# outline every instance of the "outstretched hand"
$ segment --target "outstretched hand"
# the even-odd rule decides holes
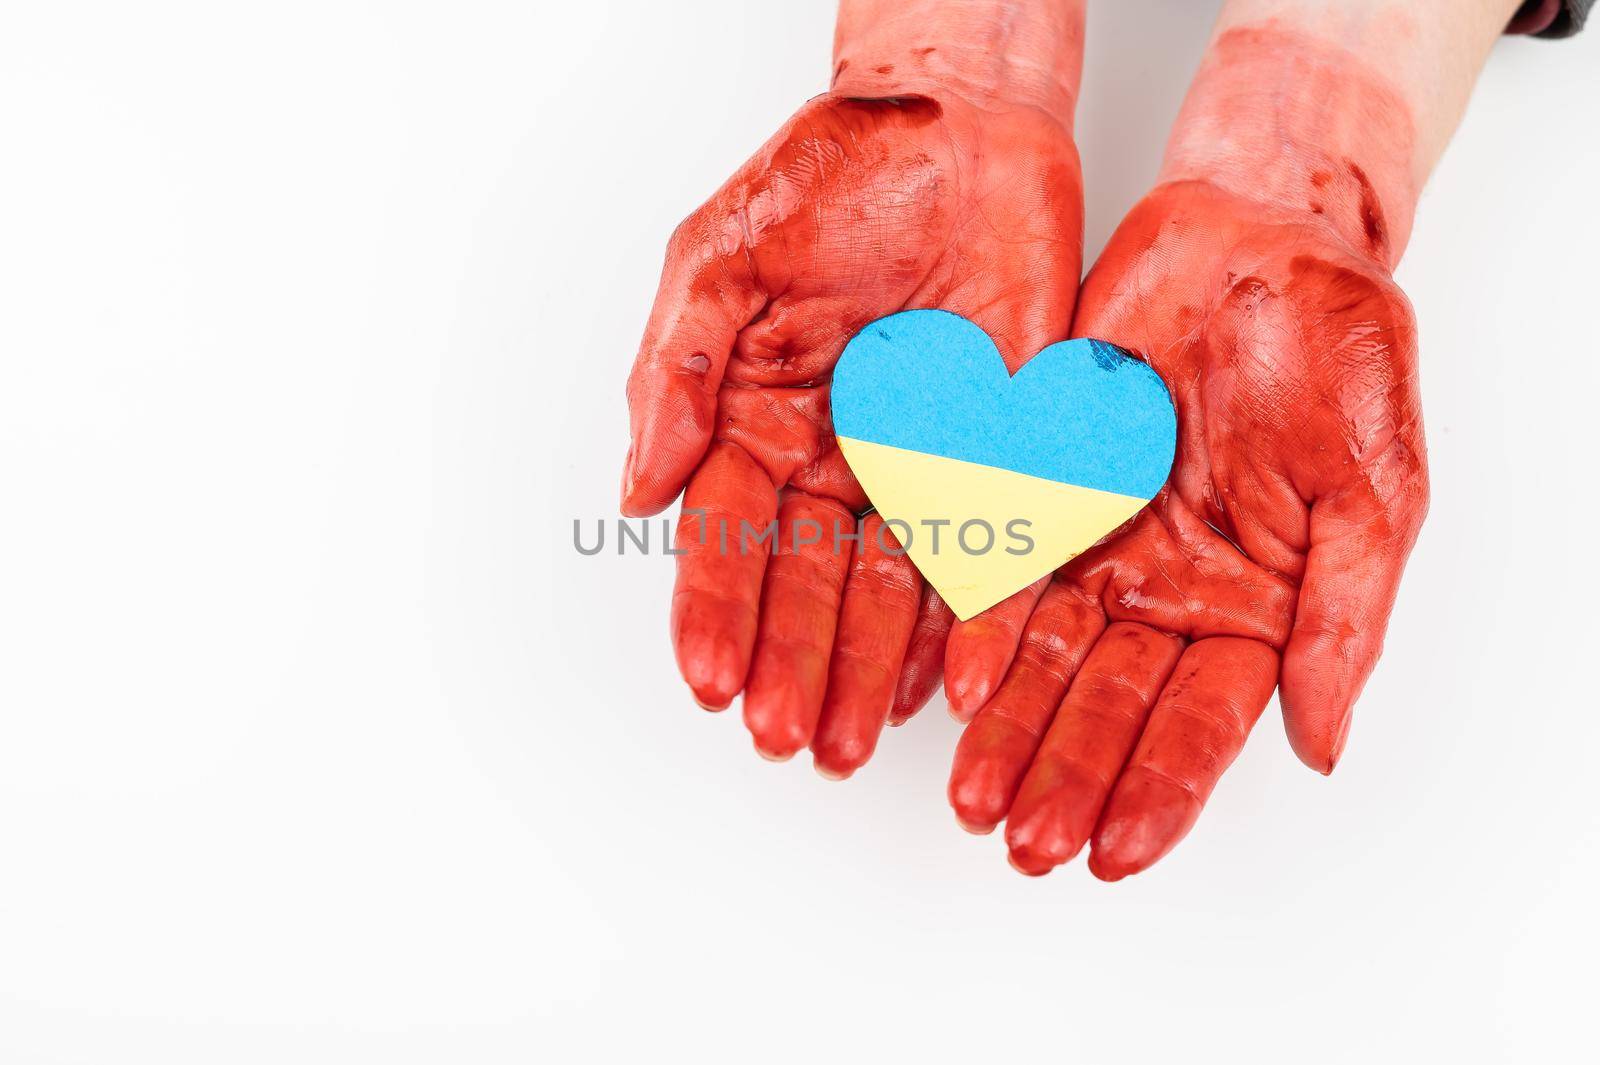
[[[1067,333],[1080,273],[1082,216],[1080,164],[1067,126],[1041,109],[944,93],[858,99],[835,92],[810,102],[672,235],[660,288],[628,386],[632,440],[622,484],[623,511],[632,515],[655,514],[685,490],[671,633],[680,671],[702,707],[722,710],[743,690],[745,719],[760,754],[782,760],[811,745],[820,771],[846,776],[870,757],[884,722],[909,717],[937,686],[951,614],[922,584],[907,558],[883,547],[875,517],[857,524],[868,503],[831,437],[829,377],[846,343],[864,324],[904,308],[939,307],[962,313],[989,332],[1013,372],[1032,353]]]
[[[1027,592],[952,633],[946,671],[953,710],[976,716],[959,742],[949,799],[966,827],[987,832],[1004,819],[1011,861],[1026,873],[1043,874],[1091,844],[1090,868],[1106,880],[1141,871],[1168,852],[1191,828],[1217,780],[1231,763],[1278,684],[1289,741],[1306,765],[1330,773],[1345,744],[1355,700],[1378,658],[1403,567],[1428,507],[1413,314],[1388,274],[1390,254],[1380,213],[1368,214],[1355,244],[1320,211],[1315,192],[1334,176],[1313,173],[1303,207],[1257,202],[1197,180],[1163,184],[1129,214],[1084,284],[1073,332],[1112,341],[1146,358],[1170,385],[1181,431],[1170,487],[1129,529],[1065,566],[1048,589]]]

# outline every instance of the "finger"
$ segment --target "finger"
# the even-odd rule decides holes
[[[947,795],[959,822],[969,831],[986,834],[1004,819],[1030,762],[1073,677],[1105,627],[1103,614],[1090,597],[1074,586],[1058,580],[1047,589],[1029,621],[1013,665],[996,695],[973,719],[957,744]]]
[[[951,631],[945,659],[945,686],[951,712],[959,721],[968,722],[999,688],[1016,653],[1024,628],[1052,578],[1047,575],[968,621],[957,621]]]
[[[1013,866],[1029,875],[1042,875],[1074,857],[1089,838],[1114,780],[1135,744],[1150,709],[1180,656],[1183,640],[1137,623],[1117,622],[1108,627],[1084,661],[1021,784],[1007,821],[1006,840]]]
[[[916,714],[938,688],[942,679],[944,659],[949,633],[955,620],[954,614],[931,585],[925,585],[918,614],[902,665],[888,722],[892,726],[898,726]]]
[[[785,760],[807,746],[815,732],[825,691],[844,582],[851,559],[851,543],[842,537],[854,530],[856,519],[841,504],[796,492],[788,492],[779,507],[777,537],[763,582],[759,627],[744,700],[744,719],[760,754],[772,760]]]
[[[1284,654],[1281,685],[1284,720],[1291,745],[1304,764],[1325,774],[1331,772],[1342,753],[1347,737],[1354,703],[1377,662],[1403,570],[1427,506],[1426,475],[1414,466],[1405,487],[1382,504],[1366,489],[1320,500],[1312,507],[1310,549],[1291,636]]]
[[[631,516],[653,515],[670,503],[703,456],[712,437],[717,394],[737,333],[766,303],[736,243],[717,230],[703,210],[690,218],[673,234],[657,296],[627,386],[631,440],[623,474],[622,511]]]
[[[715,445],[689,484],[676,530],[677,568],[671,613],[671,634],[679,670],[700,705],[709,710],[725,709],[745,683],[757,630],[758,607],[771,539],[760,535],[772,525],[777,512],[777,494],[766,474],[744,451],[729,444]]]
[[[921,600],[919,574],[876,512],[860,522],[860,536],[845,584],[822,710],[811,746],[818,772],[835,779],[848,777],[871,757],[889,713]]]
[[[1130,760],[1118,778],[1093,838],[1088,865],[1095,876],[1110,882],[1144,870],[1165,855],[1190,831],[1222,773],[1232,764],[1270,698],[1277,681],[1278,655],[1271,647],[1254,640],[1218,636],[1188,646],[1153,710]]]

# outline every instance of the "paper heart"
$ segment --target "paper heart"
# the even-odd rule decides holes
[[[1081,339],[1052,344],[1010,376],[990,336],[971,321],[946,311],[918,310],[894,314],[869,324],[849,342],[835,370],[831,398],[835,430],[842,453],[876,508],[922,573],[964,621],[1058,568],[1138,512],[1157,493],[1169,474],[1176,440],[1176,415],[1166,386],[1150,367],[1109,342]]]

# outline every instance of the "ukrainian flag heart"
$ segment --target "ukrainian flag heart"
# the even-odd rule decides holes
[[[1058,568],[1137,513],[1160,489],[1172,467],[1177,421],[1168,390],[1153,369],[1113,344],[1083,338],[1047,346],[1011,376],[990,337],[976,324],[949,311],[917,310],[898,313],[869,324],[849,342],[834,372],[831,401],[837,441],[851,469],[916,566],[964,621]]]

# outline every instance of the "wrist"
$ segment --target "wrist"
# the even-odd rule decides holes
[[[1239,194],[1314,213],[1317,205],[1354,245],[1392,266],[1405,246],[1420,189],[1458,123],[1486,55],[1518,6],[1518,0],[1270,0],[1226,0],[1211,47],[1185,103],[1169,147],[1164,178],[1203,178]]]
[[[841,0],[835,37],[832,91],[846,95],[868,97],[952,93],[984,109],[1024,106],[1042,110],[1070,129],[1081,73],[1085,0],[1055,0],[1041,3],[1022,0]]]
[[[1409,235],[1422,177],[1417,173],[1415,124],[1409,105],[1392,84],[1354,54],[1312,37],[1270,27],[1225,30],[1213,43],[1185,101],[1169,141],[1160,181],[1205,181],[1228,192],[1277,209],[1320,216],[1354,248],[1390,268],[1397,262]]]

